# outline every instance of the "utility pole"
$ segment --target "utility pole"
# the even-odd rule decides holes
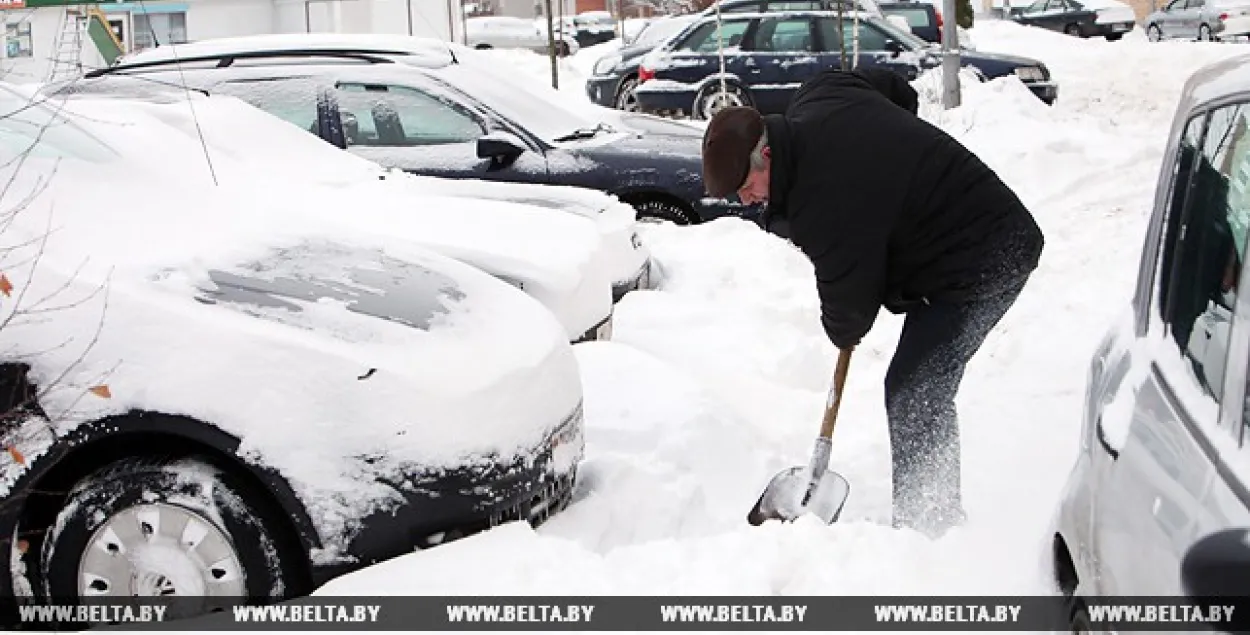
[[[548,53],[550,61],[552,88],[558,90],[558,68],[556,42],[554,30],[553,9],[552,0],[544,0],[546,19],[548,31]]]
[[[942,34],[943,46],[942,70],[943,88],[943,105],[945,109],[959,108],[961,101],[959,79],[958,75],[961,65],[958,44],[957,19],[957,9],[956,0],[943,0],[943,9],[944,21]]]

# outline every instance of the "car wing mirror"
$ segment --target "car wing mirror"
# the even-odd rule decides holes
[[[884,48],[894,57],[896,57],[903,53],[905,49],[897,40],[890,39],[885,41]]]
[[[477,156],[482,159],[488,159],[500,164],[508,164],[514,161],[526,150],[526,146],[522,140],[512,133],[500,130],[493,130],[484,135],[477,140],[476,149]]]

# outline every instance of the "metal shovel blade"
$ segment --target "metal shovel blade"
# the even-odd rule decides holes
[[[755,527],[769,520],[792,521],[805,514],[812,514],[828,525],[836,522],[849,495],[850,487],[849,482],[839,474],[830,470],[824,470],[806,502],[803,501],[812,483],[812,472],[810,466],[796,466],[780,472],[770,482],[748,515],[748,522]]]

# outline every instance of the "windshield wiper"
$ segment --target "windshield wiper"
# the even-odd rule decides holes
[[[554,141],[559,142],[593,138],[602,132],[614,132],[614,129],[605,123],[600,122],[592,128],[583,128],[577,129],[568,134],[555,138]]]

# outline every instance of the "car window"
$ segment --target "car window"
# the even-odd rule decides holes
[[[716,52],[722,41],[725,48],[735,47],[740,45],[743,36],[752,20],[734,20],[722,22],[719,35],[716,22],[710,21],[691,31],[673,50],[684,52],[707,53]]]
[[[886,51],[886,41],[896,38],[891,38],[874,24],[861,20],[858,25],[858,46],[860,51],[866,52]],[[822,31],[822,37],[826,50],[830,52],[841,51],[836,19],[822,19],[820,27]],[[843,20],[843,29],[846,38],[845,49],[851,52],[856,34],[856,23],[852,20]]]
[[[814,51],[811,30],[811,24],[809,18],[770,18],[760,20],[759,25],[754,34],[748,50],[759,52],[809,52]]]
[[[1172,11],[1185,9],[1184,8],[1187,0],[1174,0],[1166,6],[1165,11]]]
[[[722,13],[754,13],[760,11],[761,5],[759,2],[747,2],[720,8]]]
[[[764,7],[765,11],[773,12],[794,11],[804,11],[819,10],[823,9],[821,0],[774,0],[765,3]]]
[[[903,17],[911,27],[927,27],[934,26],[931,12],[923,8],[890,8],[883,11],[888,15],[897,15]]]
[[[430,93],[408,87],[374,84],[341,83],[337,86],[336,99],[349,145],[372,146],[421,146],[471,142],[482,136],[486,131],[475,117],[457,105]]]
[[[314,80],[301,78],[237,80],[222,83],[213,88],[213,92],[234,96],[257,108],[313,134],[317,134],[318,116],[318,95],[323,86]]]
[[[1242,172],[1250,147],[1245,118],[1245,104],[1220,108],[1211,114],[1207,133],[1196,153],[1183,206],[1184,213],[1175,228],[1174,255],[1169,258],[1168,294],[1164,317],[1173,343],[1189,364],[1190,382],[1218,404],[1222,399],[1223,377],[1234,306],[1245,249],[1248,228],[1244,177],[1233,178],[1235,173]]]
[[[119,159],[120,155],[112,148],[72,121],[59,111],[64,105],[59,102],[50,102],[44,97],[30,97],[0,88],[0,167],[10,167],[22,157],[38,157],[56,159],[70,158],[95,163],[105,163]]]

